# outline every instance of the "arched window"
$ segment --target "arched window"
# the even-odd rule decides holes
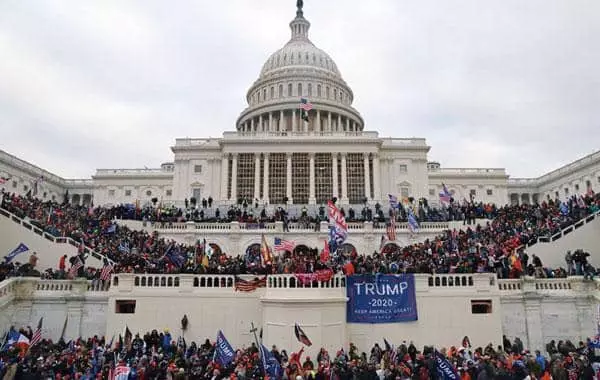
[[[302,96],[302,84],[300,83],[298,83],[298,96]]]
[[[281,83],[279,86],[278,96],[281,97],[283,96],[283,86]]]
[[[333,91],[334,96],[334,100],[337,100],[337,89],[334,89],[334,93]]]
[[[317,86],[317,96],[320,97],[321,97],[321,86],[319,83]]]
[[[309,83],[308,86],[308,90],[307,88],[309,98],[311,95],[312,97],[312,84]]]
[[[266,101],[267,97],[267,91],[265,87],[263,90],[263,101]]]
[[[292,96],[292,85],[290,82],[288,85],[287,96]]]
[[[329,99],[330,95],[330,89],[327,85],[326,90],[326,98]]]
[[[274,88],[275,87],[271,86],[270,91],[270,97],[272,100],[275,96]]]

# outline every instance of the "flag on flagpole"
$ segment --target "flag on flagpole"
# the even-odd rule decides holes
[[[390,222],[387,227],[386,229],[387,237],[389,241],[395,241],[396,239],[396,227],[395,218],[395,214],[394,212],[391,218],[390,217]]]
[[[308,112],[313,109],[313,105],[305,98],[301,98],[300,109],[301,107],[301,117],[304,121],[308,122],[309,120]]]
[[[36,329],[34,332],[30,341],[30,346],[33,346],[41,342],[41,333],[43,321],[43,317],[41,317],[39,321]]]
[[[275,237],[277,238],[274,238],[274,245],[273,247],[274,251],[286,251],[293,252],[297,244],[293,241],[291,241],[279,238]]]
[[[298,341],[307,346],[311,346],[313,344],[312,343],[308,337],[297,323],[296,322],[294,330],[295,334],[295,335]]]
[[[444,183],[442,183],[442,190],[439,194],[440,202],[445,203],[450,203],[451,201],[452,196],[451,194]]]
[[[65,319],[62,330],[60,337],[59,336],[59,341],[62,340],[64,340],[66,332],[68,321],[68,313],[65,317]],[[114,339],[114,336],[113,337]]]
[[[114,269],[114,267],[112,264],[108,263],[109,264],[104,265],[100,275],[100,280],[105,281],[109,280],[112,273]]]
[[[83,264],[79,258],[80,257],[77,257],[75,262],[71,267],[68,273],[69,278],[74,279],[72,278],[76,278],[78,273],[79,269],[83,267]]]
[[[410,232],[413,233],[417,233],[419,229],[419,225],[417,220],[415,216],[412,211],[412,210],[409,209],[408,212],[408,227]]]
[[[330,257],[330,253],[329,244],[327,240],[325,240],[324,243],[324,248],[320,256],[320,260],[322,263],[326,263],[329,259]]]
[[[263,264],[264,265],[272,263],[273,258],[272,257],[271,249],[268,245],[266,238],[263,233],[262,237],[260,250],[262,258]]]
[[[24,243],[20,243],[19,245],[6,256],[5,255],[5,260],[7,263],[14,259],[16,256],[20,254],[28,251],[29,249]]]

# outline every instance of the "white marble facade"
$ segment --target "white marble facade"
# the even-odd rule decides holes
[[[173,159],[159,168],[145,169],[98,169],[91,179],[67,180],[0,150],[0,176],[11,179],[0,185],[11,192],[26,193],[40,176],[38,197],[61,200],[68,189],[71,202],[104,205],[139,202],[143,205],[155,198],[167,204],[183,205],[185,199],[211,197],[216,205],[237,203],[241,197],[264,204],[324,204],[326,199],[336,197],[340,205],[381,202],[386,202],[387,194],[426,199],[435,205],[444,183],[457,200],[469,199],[472,193],[475,200],[503,205],[512,202],[531,202],[585,192],[590,185],[596,191],[600,186],[600,151],[536,179],[510,179],[503,168],[442,168],[439,163],[428,161],[429,147],[424,138],[380,137],[376,131],[367,131],[361,114],[352,106],[354,94],[329,55],[315,46],[308,38],[309,24],[301,9],[290,24],[291,39],[268,58],[259,75],[246,94],[247,106],[238,117],[234,131],[224,132],[221,138],[177,138],[172,149]],[[312,108],[304,112],[300,107],[302,98],[307,99]]]

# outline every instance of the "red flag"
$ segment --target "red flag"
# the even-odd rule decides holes
[[[329,245],[327,240],[325,240],[324,243],[324,248],[321,253],[320,257],[320,261],[323,263],[325,263],[329,260],[330,256],[330,254]]]

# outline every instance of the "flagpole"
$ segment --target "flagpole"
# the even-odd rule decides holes
[[[266,379],[267,374],[267,370],[265,360],[264,362],[264,357],[265,355],[263,351],[263,348],[261,343],[259,343],[256,333],[257,330],[252,321],[251,324],[251,328],[250,332],[252,332],[254,336],[254,338],[260,353],[261,353],[261,361],[263,365],[263,375]]]

